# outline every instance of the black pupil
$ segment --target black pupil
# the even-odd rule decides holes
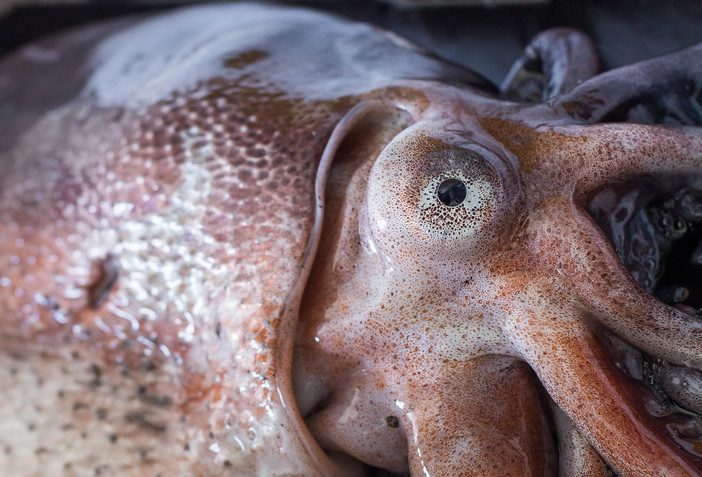
[[[459,180],[455,179],[447,179],[440,184],[438,190],[438,196],[442,203],[448,206],[456,206],[460,204],[465,200],[467,192],[465,184]]]

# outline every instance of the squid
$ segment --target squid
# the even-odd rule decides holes
[[[250,3],[190,6],[153,16],[115,20],[38,41],[0,60],[0,466],[7,475],[400,476],[690,476],[702,474],[702,245],[702,45],[604,73],[593,41],[575,30],[545,30],[530,43],[499,87],[384,30],[303,9]]]

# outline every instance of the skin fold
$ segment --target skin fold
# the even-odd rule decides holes
[[[595,48],[583,34],[563,29],[543,32],[532,42],[500,88],[376,28],[300,9],[242,3],[197,7],[99,25],[29,45],[0,62],[0,467],[12,475],[407,475],[564,475],[680,476],[702,474],[702,439],[694,436],[696,393],[676,389],[681,379],[694,387],[702,361],[702,324],[697,317],[659,301],[634,280],[589,209],[592,199],[615,185],[643,178],[668,195],[683,187],[698,191],[702,157],[702,47],[599,74]],[[624,371],[625,357],[642,356],[665,372],[663,382],[677,407],[658,389]]]

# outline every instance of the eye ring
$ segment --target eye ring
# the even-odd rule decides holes
[[[450,178],[441,182],[437,188],[436,194],[440,201],[445,205],[449,207],[455,207],[463,203],[467,195],[467,189],[464,182],[455,178]]]

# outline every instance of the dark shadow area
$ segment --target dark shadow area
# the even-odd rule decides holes
[[[451,61],[467,66],[498,84],[522,49],[536,33],[550,27],[565,26],[581,29],[593,37],[602,54],[605,68],[610,68],[670,52],[702,41],[702,2],[695,0],[556,0],[542,4],[522,6],[427,8],[405,9],[375,1],[342,0],[278,2],[326,10],[353,19],[372,23],[391,30]],[[0,19],[0,54],[4,54],[36,38],[79,25],[125,15],[153,12],[182,5],[187,2],[161,2],[94,0],[80,4],[18,7]]]

